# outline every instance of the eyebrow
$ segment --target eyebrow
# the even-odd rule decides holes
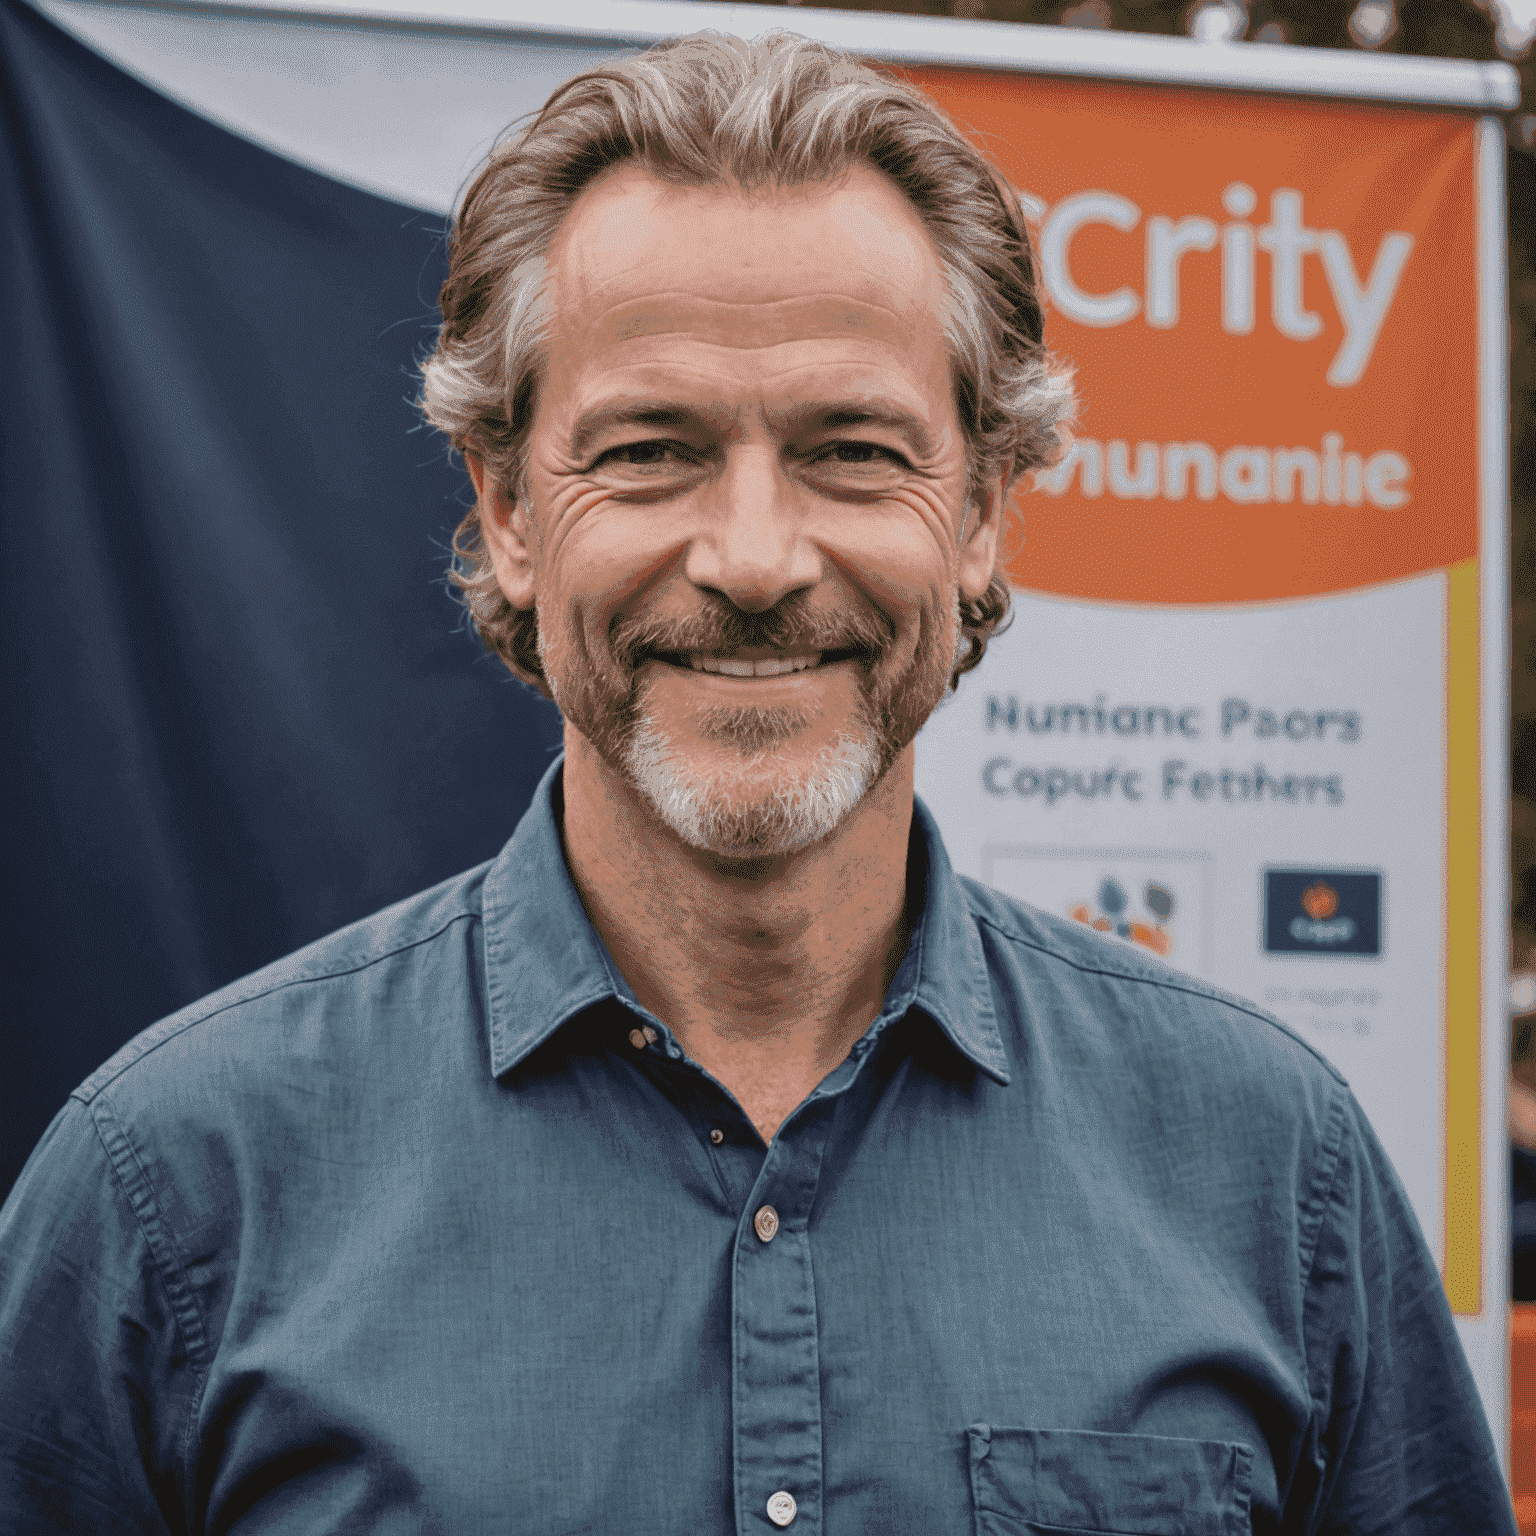
[[[792,413],[791,419],[796,426],[817,425],[829,428],[871,426],[885,427],[908,440],[919,458],[931,458],[936,454],[937,445],[925,421],[914,412],[892,401],[877,399],[860,402],[811,402]]]
[[[932,434],[921,416],[894,401],[880,399],[857,401],[839,400],[805,402],[784,415],[790,431],[803,431],[811,427],[832,428],[883,427],[907,439],[919,458],[932,458],[938,449]],[[576,460],[585,458],[594,444],[605,432],[624,427],[678,428],[701,422],[721,427],[726,416],[724,412],[662,399],[618,401],[596,407],[578,417],[570,436],[569,451]]]
[[[629,426],[672,428],[685,426],[692,422],[708,419],[710,413],[669,401],[657,399],[620,401],[598,406],[579,417],[572,430],[569,442],[569,450],[573,458],[584,459],[597,439],[609,430]]]

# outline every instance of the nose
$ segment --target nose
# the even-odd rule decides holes
[[[692,584],[717,591],[743,611],[760,612],[771,608],[792,592],[814,586],[823,576],[823,557],[811,537],[807,512],[797,488],[768,445],[738,445],[729,453],[723,473],[715,480],[704,500],[702,525],[691,542],[684,568]]]

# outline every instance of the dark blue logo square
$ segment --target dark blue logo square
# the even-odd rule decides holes
[[[1382,873],[1320,869],[1269,869],[1264,872],[1264,948],[1267,953],[1367,957],[1381,956]]]

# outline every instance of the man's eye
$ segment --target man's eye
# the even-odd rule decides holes
[[[833,462],[849,464],[898,463],[898,456],[892,451],[872,443],[862,442],[840,442],[831,446],[825,457]]]
[[[662,464],[678,456],[674,445],[663,441],[646,441],[621,445],[601,455],[599,462],[606,461],[641,466]]]

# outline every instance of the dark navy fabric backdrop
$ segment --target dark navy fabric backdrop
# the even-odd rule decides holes
[[[481,652],[444,588],[445,551],[467,484],[413,410],[413,362],[430,343],[444,261],[440,220],[306,171],[188,112],[108,64],[16,0],[0,0],[0,299],[5,311],[0,413],[4,747],[3,1053],[0,1057],[0,1197],[72,1087],[131,1035],[174,1008],[338,926],[494,854],[513,828],[559,739],[559,716]]]

